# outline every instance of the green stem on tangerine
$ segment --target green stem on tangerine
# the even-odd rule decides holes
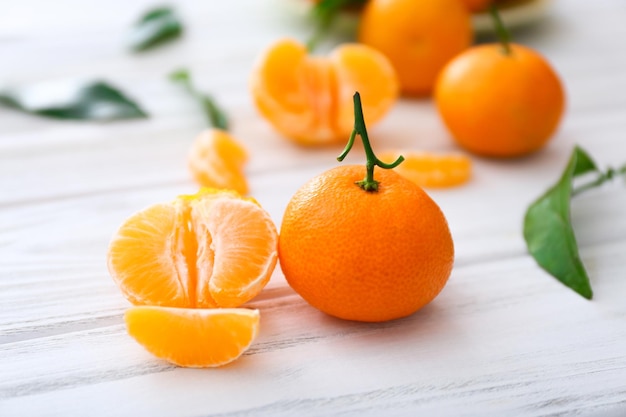
[[[501,18],[495,3],[492,3],[489,8],[490,14],[493,20],[496,32],[502,46],[503,50],[506,55],[511,55],[511,50],[510,45],[511,37],[509,32],[503,22]]]
[[[378,166],[384,169],[393,169],[404,161],[404,157],[400,156],[392,163],[388,164],[381,161],[376,157],[370,144],[364,119],[360,96],[358,92],[353,95],[355,123],[348,142],[341,155],[336,158],[339,162],[343,161],[352,148],[357,134],[361,137],[366,155],[366,177],[362,180],[356,182],[364,191],[378,191],[379,182],[374,179],[374,167]]]

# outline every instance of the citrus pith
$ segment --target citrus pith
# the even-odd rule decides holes
[[[173,202],[153,205],[129,217],[116,232],[109,245],[108,265],[111,275],[129,301],[138,305],[209,308],[216,307],[237,307],[257,295],[269,280],[277,260],[277,234],[275,226],[269,215],[252,199],[242,197],[233,191],[205,189],[197,194],[179,197]]]

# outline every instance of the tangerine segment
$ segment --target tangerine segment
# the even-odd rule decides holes
[[[136,306],[127,310],[124,316],[128,333],[149,352],[158,357],[176,365],[186,367],[215,367],[227,364],[237,359],[247,350],[259,332],[259,311],[240,308],[218,309],[194,309],[148,306]]]
[[[226,132],[220,129],[207,129],[198,136],[193,143],[189,153],[188,160],[189,168],[195,180],[201,185],[205,187],[232,189],[243,195],[248,193],[248,185],[242,169],[249,158],[245,148]]]
[[[304,144],[318,142],[329,142],[333,135],[330,122],[333,88],[332,72],[328,63],[321,59],[308,56],[305,46],[294,40],[286,39],[278,42],[268,49],[253,73],[251,88],[255,103],[263,116],[282,134]]]
[[[193,306],[195,301],[191,296],[195,291],[193,284],[194,280],[189,278],[194,271],[190,271],[187,257],[188,237],[188,230],[182,226],[188,223],[188,210],[181,204],[155,204],[127,219],[114,236],[109,246],[108,255],[108,268],[114,280],[126,298],[134,304],[168,305],[175,307],[186,307]]]
[[[191,201],[191,215],[194,234],[197,238],[197,303],[202,306],[214,303],[223,307],[236,307],[251,299],[259,293],[268,282],[277,262],[277,231],[269,215],[258,206],[246,200],[231,198],[220,198],[213,200],[199,199]]]
[[[337,130],[342,133],[341,140],[345,141],[354,126],[353,94],[359,90],[365,120],[371,125],[382,119],[395,103],[399,93],[399,84],[394,70],[386,57],[367,46],[358,44],[346,44],[336,48],[329,56],[335,70],[337,82]]]
[[[471,176],[471,160],[467,156],[459,154],[439,154],[424,152],[405,152],[390,151],[381,153],[380,159],[386,163],[390,163],[396,160],[401,154],[405,159],[400,165],[395,168],[396,172],[420,186],[425,187],[448,187],[460,185],[468,181]]]
[[[243,198],[233,191],[205,189],[195,195],[181,196],[171,203],[154,205],[133,215],[122,224],[110,243],[108,255],[108,265],[110,273],[128,300],[135,304],[141,304],[176,307],[237,307],[257,295],[270,279],[277,260],[277,231],[269,215],[254,200]]]
[[[342,142],[350,134],[352,126],[351,100],[355,90],[361,91],[365,105],[365,115],[371,123],[380,119],[390,108],[397,97],[398,91],[396,75],[390,63],[380,52],[363,45],[341,45],[327,57],[310,56],[305,46],[295,40],[283,39],[274,44],[266,51],[253,71],[251,82],[251,91],[256,105],[263,116],[283,135],[300,144],[310,145]]]

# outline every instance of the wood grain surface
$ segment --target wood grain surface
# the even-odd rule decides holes
[[[292,145],[275,133],[255,110],[247,89],[250,70],[263,49],[277,38],[288,35],[304,40],[312,30],[287,0],[173,1],[185,21],[185,34],[179,41],[140,55],[130,54],[123,40],[133,20],[154,3],[141,0],[110,0],[105,2],[20,0],[6,3],[0,16],[0,83],[15,85],[63,79],[105,79],[124,89],[152,114],[149,120],[102,123],[65,122],[38,118],[0,107],[0,416],[484,416],[624,416],[626,410],[626,190],[620,181],[576,198],[571,211],[581,252],[595,291],[594,301],[586,301],[543,272],[526,252],[520,228],[526,206],[558,178],[575,143],[582,145],[603,167],[626,162],[626,3],[622,0],[555,0],[542,20],[513,34],[518,41],[542,51],[562,76],[568,95],[567,115],[556,137],[542,152],[527,158],[508,161],[474,158],[474,179],[464,187],[429,192],[448,217],[456,248],[456,263],[448,285],[435,301],[411,317],[381,324],[363,324],[336,320],[310,307],[288,287],[278,267],[263,294],[248,304],[261,310],[261,335],[242,359],[224,368],[204,370],[176,368],[151,356],[125,333],[122,315],[128,305],[106,272],[105,255],[110,235],[127,216],[144,207],[197,189],[186,169],[186,152],[206,122],[193,101],[166,77],[174,68],[189,67],[199,88],[212,93],[232,117],[233,133],[251,151],[247,171],[252,193],[279,224],[288,199],[307,179],[333,166],[340,148],[307,149]],[[457,151],[429,100],[402,100],[370,134],[376,147]],[[363,155],[351,155],[348,162],[359,162]]]

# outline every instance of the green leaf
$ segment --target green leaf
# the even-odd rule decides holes
[[[196,99],[201,106],[208,121],[210,126],[227,131],[229,127],[228,119],[225,113],[216,103],[213,98],[196,90],[193,86],[190,75],[188,70],[184,69],[180,69],[170,74],[169,78],[173,81],[179,83],[184,86],[187,91]]]
[[[145,13],[134,26],[130,34],[129,42],[131,49],[137,52],[146,50],[178,38],[181,34],[183,30],[183,26],[179,18],[173,9],[169,7],[158,7]]]
[[[353,8],[361,8],[366,4],[367,0],[321,0],[313,7],[312,12],[313,18],[323,25],[328,25],[332,20],[341,10]]]
[[[587,273],[580,258],[570,216],[570,201],[572,194],[574,178],[590,172],[598,172],[596,165],[587,153],[577,146],[571,156],[568,164],[559,181],[529,207],[526,213],[524,221],[524,236],[529,252],[541,267],[562,283],[587,299],[592,299],[592,291]]]
[[[321,40],[328,32],[338,14],[345,10],[359,10],[366,4],[367,0],[320,0],[311,10],[311,16],[317,30],[307,42],[307,48],[309,51],[313,51]]]
[[[144,118],[149,117],[137,104],[128,98],[120,91],[114,87],[102,81],[94,81],[86,83],[44,83],[36,85],[8,89],[0,91],[0,103],[27,113],[58,119],[83,120],[97,120],[101,121],[121,119]]]

